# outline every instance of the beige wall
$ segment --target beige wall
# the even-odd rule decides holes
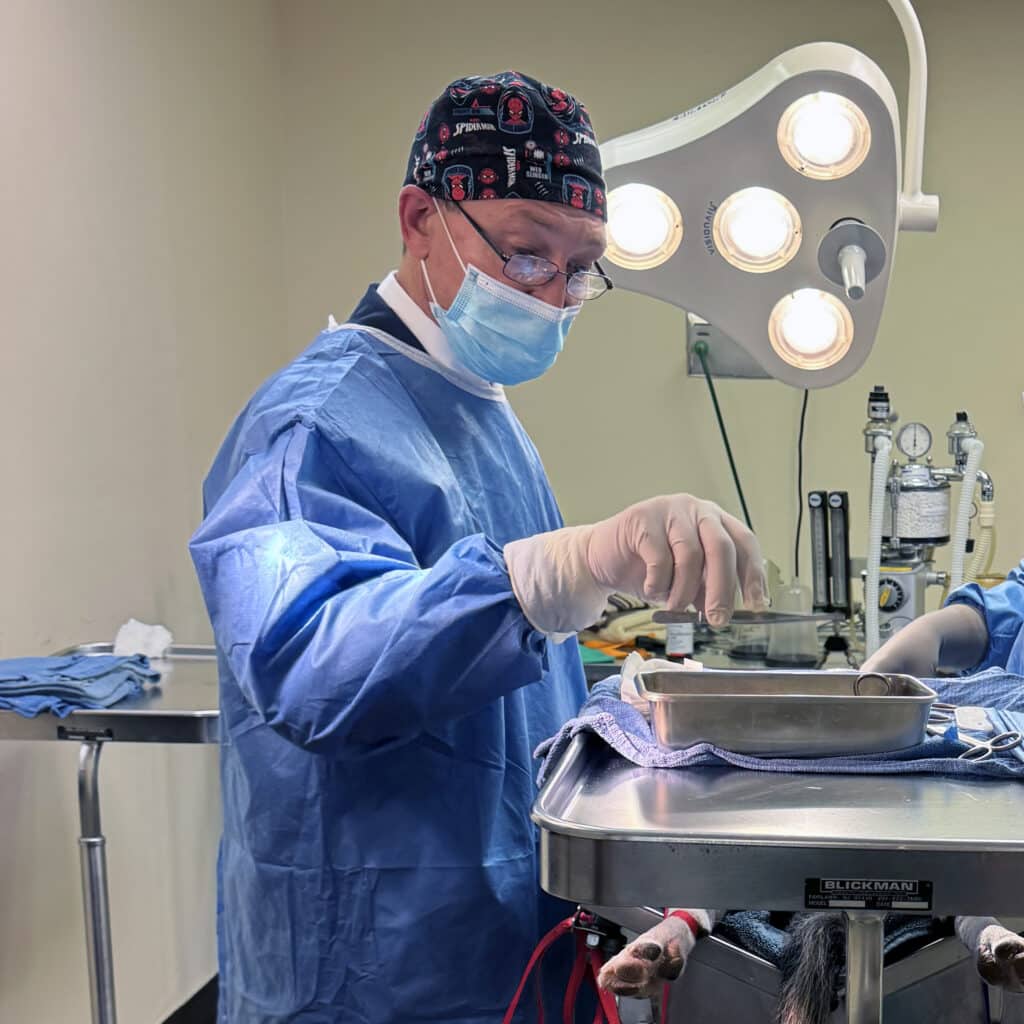
[[[209,633],[185,544],[200,515],[199,482],[232,415],[258,381],[280,361],[283,347],[276,14],[270,3],[5,0],[0,11],[0,449],[4,486],[0,509],[0,654],[35,654],[72,642],[107,639],[128,616],[167,623],[183,640],[203,640]],[[160,1021],[214,973],[213,876],[219,817],[215,750],[115,747],[104,754],[101,776],[105,832],[108,836],[120,1020],[133,1024]],[[56,1024],[89,1019],[76,845],[75,748],[0,743],[0,1021]]]
[[[289,345],[300,348],[331,312],[344,316],[369,280],[383,275],[397,259],[394,196],[402,177],[410,136],[428,100],[452,77],[513,66],[571,89],[584,98],[603,139],[658,120],[718,93],[796,43],[828,38],[858,46],[884,66],[902,103],[906,86],[906,52],[894,18],[884,1],[698,0],[599,0],[560,9],[544,1],[524,0],[506,9],[463,5],[428,16],[423,6],[384,0],[373,4],[291,3],[284,23],[286,235]],[[886,383],[902,416],[923,419],[941,436],[957,408],[968,407],[990,447],[985,462],[997,481],[1002,520],[997,554],[1002,565],[1024,554],[1024,527],[1014,513],[1024,507],[1024,484],[1015,470],[1016,445],[1024,435],[1024,352],[1019,325],[1024,304],[1017,240],[1024,234],[1024,206],[1017,197],[1024,138],[1018,130],[1023,84],[1024,7],[1013,0],[919,0],[932,70],[925,186],[943,195],[943,223],[937,236],[902,236],[880,337],[865,370],[843,385],[810,396],[805,487],[848,488],[853,503],[856,550],[863,554],[867,471],[860,433],[871,383]],[[709,495],[734,510],[737,503],[704,384],[683,374],[683,314],[669,306],[620,291],[586,311],[556,369],[544,379],[516,390],[511,398],[541,449],[568,521],[588,521],[652,493],[681,488]],[[774,382],[722,383],[722,402],[754,519],[769,555],[791,573],[795,504],[795,440],[800,394]]]

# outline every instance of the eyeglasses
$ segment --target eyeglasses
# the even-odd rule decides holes
[[[505,253],[495,244],[477,222],[466,212],[461,203],[454,203],[457,209],[492,250],[503,261],[503,273],[508,279],[527,287],[539,287],[548,283],[558,276],[566,277],[566,293],[575,301],[588,301],[599,297],[613,288],[612,282],[596,260],[593,264],[597,271],[579,270],[569,273],[563,271],[553,262],[543,257],[527,253]]]

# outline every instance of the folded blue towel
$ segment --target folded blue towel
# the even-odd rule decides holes
[[[565,724],[557,734],[538,746],[535,756],[544,759],[538,776],[541,786],[574,736],[586,732],[596,734],[615,751],[637,766],[675,768],[730,766],[753,770],[782,773],[857,774],[889,774],[928,773],[983,778],[1024,779],[1024,760],[1017,759],[1012,751],[988,761],[967,761],[957,759],[966,747],[957,740],[955,726],[942,736],[931,736],[922,744],[899,751],[869,755],[823,758],[766,758],[730,752],[705,743],[675,752],[658,747],[649,725],[640,713],[619,698],[621,679],[616,675],[596,685],[577,716]],[[1002,710],[1002,715],[989,711],[994,727],[1001,730],[1006,722],[1024,721],[1024,678],[994,668],[983,673],[955,679],[927,681],[944,702]]]
[[[64,718],[76,709],[94,709],[107,708],[130,696],[140,693],[144,685],[158,681],[160,674],[150,668],[148,660],[140,655],[129,657],[73,655],[67,656],[0,660],[0,711],[14,711],[25,717],[34,717],[45,710]]]

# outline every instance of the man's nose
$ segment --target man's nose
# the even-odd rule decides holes
[[[550,282],[533,290],[533,294],[538,298],[549,304],[560,308],[575,303],[568,297],[566,289],[566,279],[559,274]]]

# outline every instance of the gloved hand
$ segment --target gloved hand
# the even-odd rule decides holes
[[[688,957],[696,943],[697,937],[688,922],[678,917],[668,916],[628,945],[619,953],[604,964],[598,976],[598,986],[619,996],[648,998],[656,994],[664,983],[676,980],[683,971]],[[703,932],[710,932],[714,922],[714,913],[702,910],[688,910],[688,914],[695,919]]]
[[[714,504],[680,493],[641,502],[598,524],[566,528],[514,541],[503,548],[515,595],[530,623],[543,633],[564,637],[585,628],[598,618],[609,595],[616,590],[680,611],[692,604],[704,610],[712,626],[725,626],[731,618],[738,583],[747,606],[761,608],[765,600],[763,561],[757,539],[744,525]]]
[[[862,672],[887,672],[904,673],[924,678],[934,677],[940,667],[950,670],[968,669],[978,664],[984,657],[989,641],[986,619],[975,607],[964,603],[957,603],[918,618],[906,626],[869,658],[862,667]]]
[[[988,984],[1016,993],[1024,993],[1024,938],[1004,927],[994,918],[965,917],[956,919],[957,934],[968,949],[975,954],[979,973]]]

